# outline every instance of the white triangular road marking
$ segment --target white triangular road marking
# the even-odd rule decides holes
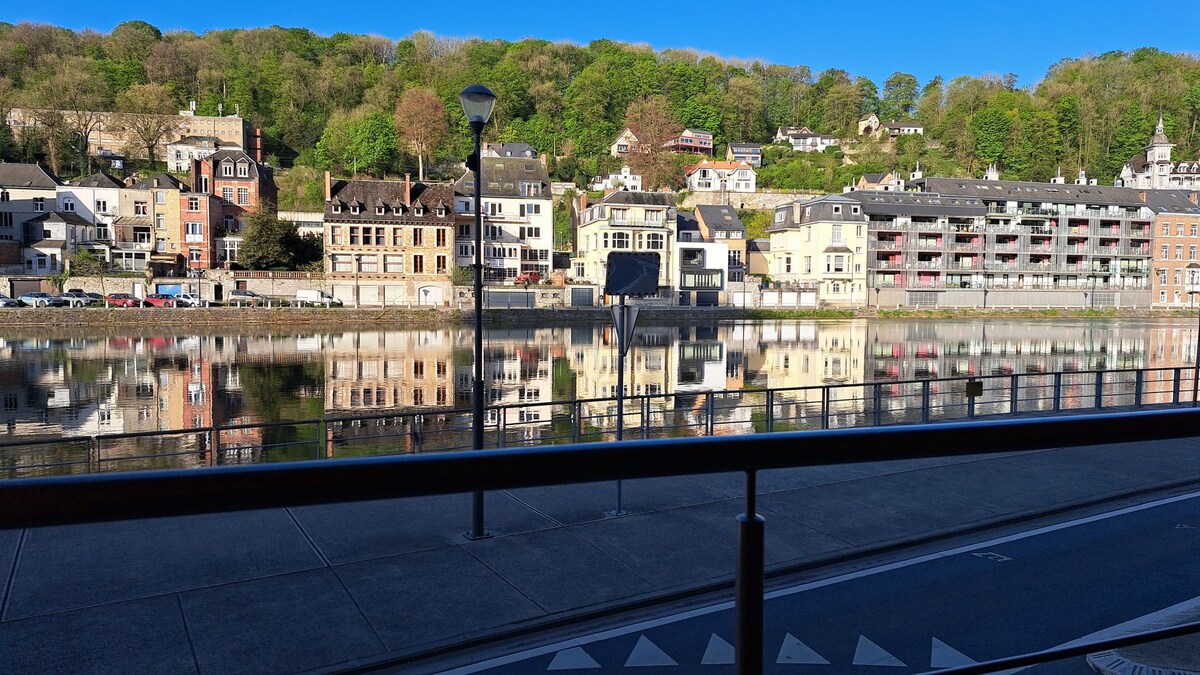
[[[776,663],[805,664],[814,664],[827,665],[831,663],[791,634],[787,633],[781,646]]]
[[[976,664],[976,661],[965,655],[936,638],[932,638],[931,659],[930,668],[949,668]]]
[[[644,635],[641,635],[625,664],[625,667],[670,666],[678,666],[678,663]]]
[[[552,671],[563,670],[597,669],[601,666],[581,647],[576,647],[563,650],[557,653],[546,670]]]
[[[733,646],[713,632],[701,662],[704,665],[722,665],[735,663],[735,651]]]
[[[895,667],[907,667],[904,663],[864,636],[860,635],[852,665],[888,666]]]

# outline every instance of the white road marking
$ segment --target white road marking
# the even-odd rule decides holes
[[[904,663],[865,636],[860,635],[856,648],[852,665],[884,666],[889,667],[908,667]]]
[[[735,649],[731,644],[713,632],[711,636],[704,655],[701,661],[701,665],[726,665],[735,663]]]
[[[976,552],[978,553],[972,553],[973,556],[998,562],[1004,562],[1011,561],[1012,558],[993,552],[986,552],[982,553]]]
[[[652,641],[644,635],[642,635],[628,657],[624,667],[673,666],[678,666],[677,662],[668,655]]]
[[[1105,520],[1200,497],[1200,492],[1193,492],[1141,504],[981,542],[841,575],[769,592],[763,596],[767,600],[787,596],[962,554],[991,548],[1008,543]],[[444,671],[444,675],[467,675],[571,648],[591,644],[613,638],[731,609],[735,606],[731,600],[709,606],[586,635]]]
[[[970,665],[978,662],[968,657],[935,637],[932,639],[930,668],[949,668]]]
[[[783,664],[800,664],[829,665],[830,662],[790,633],[787,633],[779,651],[776,663]]]
[[[546,670],[552,671],[567,670],[592,669],[597,669],[601,667],[582,647],[574,647],[558,652]]]

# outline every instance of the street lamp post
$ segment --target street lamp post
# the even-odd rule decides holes
[[[466,162],[474,174],[475,220],[474,229],[474,379],[472,391],[473,401],[473,449],[480,450],[484,447],[483,315],[482,311],[483,293],[482,220],[481,188],[482,180],[481,141],[482,132],[491,115],[496,99],[494,93],[486,87],[476,84],[465,88],[460,94],[460,102],[473,134],[473,152]],[[472,529],[466,536],[470,539],[480,539],[488,536],[484,529],[483,492],[475,492],[473,496]]]
[[[1200,391],[1200,312],[1198,312],[1197,329],[1195,340],[1195,350],[1193,364],[1193,390],[1192,395],[1193,407],[1197,407],[1197,396]],[[1194,307],[1196,294],[1200,292],[1200,263],[1193,262],[1188,264],[1185,270],[1186,276],[1186,290]]]

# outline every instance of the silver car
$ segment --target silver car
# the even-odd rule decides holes
[[[20,307],[21,303],[17,300],[9,297],[5,295],[0,295],[0,308],[13,308]]]
[[[66,301],[44,292],[28,292],[18,297],[18,301],[24,306],[41,307],[60,307],[65,305]]]

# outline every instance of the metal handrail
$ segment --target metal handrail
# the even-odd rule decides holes
[[[764,520],[755,510],[757,471],[891,460],[951,457],[1192,437],[1200,435],[1200,409],[1170,410],[1099,415],[802,432],[558,446],[441,454],[299,462],[281,465],[220,467],[205,471],[182,470],[23,479],[0,483],[0,528],[16,528],[348,502],[615,480],[731,472],[746,474],[746,512],[739,517],[739,549],[736,577],[737,672],[762,673],[763,660]],[[1000,667],[1034,664],[1081,653],[1072,648],[1015,657],[948,672],[992,672]]]

